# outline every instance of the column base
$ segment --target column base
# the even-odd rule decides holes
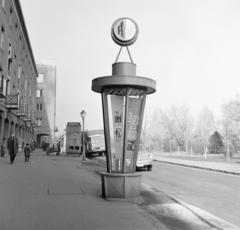
[[[124,199],[138,197],[140,196],[141,176],[141,173],[124,173],[126,174],[114,173],[100,172],[102,184],[102,194],[105,199],[112,199],[110,198],[119,199]]]

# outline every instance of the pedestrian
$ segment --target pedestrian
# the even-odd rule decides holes
[[[15,159],[15,157],[18,152],[18,138],[15,137],[13,133],[11,133],[10,137],[8,139],[7,144],[7,148],[9,152],[10,158],[10,163],[13,164]]]
[[[42,148],[44,152],[46,148],[46,144],[44,140],[42,142]]]
[[[7,157],[8,153],[7,155],[7,142],[5,137],[4,137],[2,142],[1,145],[1,157]]]
[[[25,144],[24,140],[22,140],[22,152],[24,150]]]
[[[30,146],[31,148],[31,152],[33,152],[34,148],[34,143],[32,139]]]
[[[31,150],[29,144],[27,143],[24,149],[25,162],[29,162],[29,161],[31,154]]]
[[[61,142],[60,140],[57,144],[57,154],[55,155],[59,156],[61,152],[61,146],[60,148]]]
[[[50,144],[48,140],[45,144],[46,148],[45,146],[46,154],[49,155],[50,151]]]

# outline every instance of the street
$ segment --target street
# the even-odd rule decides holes
[[[165,193],[202,209],[212,214],[228,221],[239,226],[240,226],[240,176],[231,175],[222,173],[218,173],[209,171],[196,169],[173,165],[156,162],[154,162],[153,171],[149,172],[144,170],[138,170],[142,172],[142,182],[143,182]]]

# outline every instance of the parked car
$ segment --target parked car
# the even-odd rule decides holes
[[[148,169],[148,171],[152,171],[153,163],[153,155],[149,153],[149,150],[144,146],[140,144],[139,146],[139,150],[138,155],[136,166],[138,168],[143,167]]]

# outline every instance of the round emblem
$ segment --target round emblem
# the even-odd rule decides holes
[[[115,43],[121,46],[128,46],[133,44],[136,40],[139,32],[137,24],[131,19],[129,18],[120,18],[113,23],[111,31],[111,36]]]

